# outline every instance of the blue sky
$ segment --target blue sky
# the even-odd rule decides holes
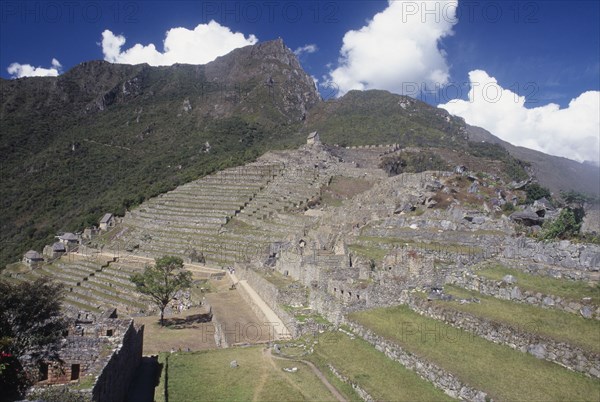
[[[384,89],[420,98],[434,105],[442,105],[452,113],[462,116],[470,123],[482,126],[510,142],[578,160],[598,160],[600,152],[600,105],[600,1],[490,1],[466,0],[414,1],[199,1],[195,2],[127,1],[49,1],[26,2],[5,0],[0,3],[0,75],[4,78],[21,75],[61,73],[84,61],[96,59],[130,63],[170,64],[174,61],[198,63],[242,45],[281,37],[290,49],[306,48],[298,56],[305,70],[318,81],[323,98],[339,96],[351,89]],[[171,41],[179,47],[166,57],[163,46],[167,31],[178,27],[186,29],[172,32]],[[193,30],[204,23],[204,34]],[[196,43],[187,43],[194,31]],[[128,51],[138,43],[140,52]],[[199,56],[191,61],[184,57],[191,54]],[[142,48],[154,43],[155,49]]]

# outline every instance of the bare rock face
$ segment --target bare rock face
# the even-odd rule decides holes
[[[535,213],[530,211],[524,211],[518,212],[513,213],[510,217],[513,221],[524,224],[524,225],[529,226],[541,225],[544,221],[544,218],[542,218]]]
[[[312,79],[302,68],[295,54],[285,44],[279,39],[238,49],[205,65],[205,73],[207,82],[220,84],[226,94],[237,95],[239,103],[234,106],[231,110],[248,112],[252,114],[257,113],[266,108],[273,107],[280,113],[291,121],[302,121],[309,109],[321,100]],[[223,105],[227,108],[232,105]]]

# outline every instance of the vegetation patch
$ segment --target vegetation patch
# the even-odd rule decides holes
[[[464,299],[476,297],[480,299],[481,303],[474,303],[460,304],[455,302],[451,303],[437,301],[433,303],[441,304],[445,307],[466,312],[479,317],[502,323],[560,341],[575,345],[595,353],[600,353],[600,324],[595,320],[590,320],[562,311],[547,309],[526,304],[516,303],[484,295],[452,286],[445,286],[445,292],[459,298]]]
[[[349,250],[359,256],[365,257],[365,258],[374,260],[376,262],[381,262],[385,256],[388,252],[388,250],[372,246],[368,246],[359,244],[350,244],[348,246]]]
[[[269,355],[263,347],[250,347],[246,348],[234,348],[192,353],[173,353],[168,356],[168,379],[167,388],[169,402],[179,402],[197,400],[200,395],[204,401],[246,401],[255,400],[288,401],[310,400],[329,401],[334,400],[332,395],[306,365],[300,362],[284,360],[279,361]],[[298,367],[297,373],[288,373],[283,371],[283,367]],[[238,367],[231,367],[234,359]]]
[[[480,247],[468,246],[454,243],[424,242],[417,242],[406,239],[394,237],[359,236],[357,239],[363,242],[389,245],[396,246],[403,246],[416,248],[429,251],[443,251],[457,253],[467,254],[482,253],[483,251]]]
[[[394,176],[403,173],[418,173],[426,171],[449,170],[449,168],[445,161],[436,153],[428,151],[423,151],[419,152],[402,152],[401,154],[387,157],[386,156],[378,166],[391,176]]]
[[[498,345],[438,321],[421,316],[405,306],[398,306],[354,313],[350,315],[351,319],[371,329],[379,335],[396,343],[407,351],[422,357],[452,373],[463,382],[473,387],[484,391],[495,400],[543,401],[558,400],[597,401],[600,394],[600,383],[581,374],[568,371],[557,365],[514,350],[506,346]]]
[[[324,370],[328,370],[326,365],[331,364],[343,375],[367,391],[375,400],[388,401],[443,401],[452,399],[428,382],[422,379],[414,372],[393,361],[362,339],[352,339],[348,336],[339,332],[328,332],[320,335],[319,340],[314,349],[314,353],[308,358]]]
[[[558,279],[545,276],[529,274],[517,269],[509,268],[499,264],[479,268],[475,272],[479,275],[486,278],[500,281],[506,275],[513,275],[517,280],[517,286],[522,290],[529,290],[545,294],[553,295],[570,300],[580,302],[582,298],[589,297],[594,305],[600,305],[600,285],[591,285],[585,282],[565,279]]]

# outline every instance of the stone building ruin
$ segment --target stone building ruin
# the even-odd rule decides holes
[[[132,319],[118,318],[117,309],[100,314],[85,311],[71,312],[72,318],[71,324],[65,332],[58,355],[58,359],[42,363],[39,367],[39,381],[35,384],[34,389],[59,384],[80,384],[83,393],[88,394],[91,400],[101,402],[110,402],[123,401],[134,373],[141,361],[143,345],[144,326],[137,326]]]

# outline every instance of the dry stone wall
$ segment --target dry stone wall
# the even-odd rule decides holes
[[[341,381],[345,383],[350,385],[363,401],[368,402],[374,402],[375,400],[368,392],[357,383],[351,380],[342,374],[332,365],[328,363],[328,367],[335,377],[336,377]]]
[[[538,358],[551,361],[574,371],[581,372],[591,377],[600,378],[600,356],[564,342],[560,342],[536,333],[537,329],[534,323],[524,328],[520,328],[497,322],[484,318],[474,316],[464,312],[445,307],[418,297],[412,297],[408,304],[411,309],[420,314],[446,323],[452,326],[463,329],[487,340],[509,346],[514,349],[531,354]]]
[[[593,304],[587,300],[576,301],[572,300],[567,300],[557,296],[529,290],[522,290],[517,284],[513,285],[502,281],[497,281],[481,277],[468,271],[463,270],[459,271],[449,272],[446,278],[447,283],[457,285],[468,290],[476,291],[484,295],[492,296],[501,299],[534,305],[539,307],[556,309],[583,316],[585,318],[593,318],[600,321],[600,307]]]
[[[597,280],[600,269],[600,246],[591,244],[574,244],[567,240],[558,242],[542,242],[529,238],[522,237],[507,240],[500,255],[500,261],[510,266],[522,269],[529,272],[544,274],[555,277],[565,277],[571,279]]]
[[[236,265],[236,274],[240,279],[245,279],[248,283],[261,297],[267,304],[284,323],[294,338],[301,335],[301,327],[290,313],[283,309],[282,305],[301,305],[306,302],[306,293],[302,290],[291,289],[288,291],[282,291],[273,284],[268,281],[249,267],[244,267],[240,265]]]
[[[357,323],[350,321],[345,322],[353,332],[382,352],[389,358],[401,364],[405,367],[416,372],[421,377],[442,390],[451,397],[474,402],[487,402],[490,400],[488,396],[485,392],[478,390],[462,382],[452,374],[439,367],[404,350],[398,345],[389,341]]]
[[[132,320],[125,334],[122,343],[113,353],[101,373],[97,379],[92,392],[94,402],[119,402],[124,401],[130,384],[135,372],[141,361],[142,356],[143,344],[144,326],[138,327],[137,328]]]

